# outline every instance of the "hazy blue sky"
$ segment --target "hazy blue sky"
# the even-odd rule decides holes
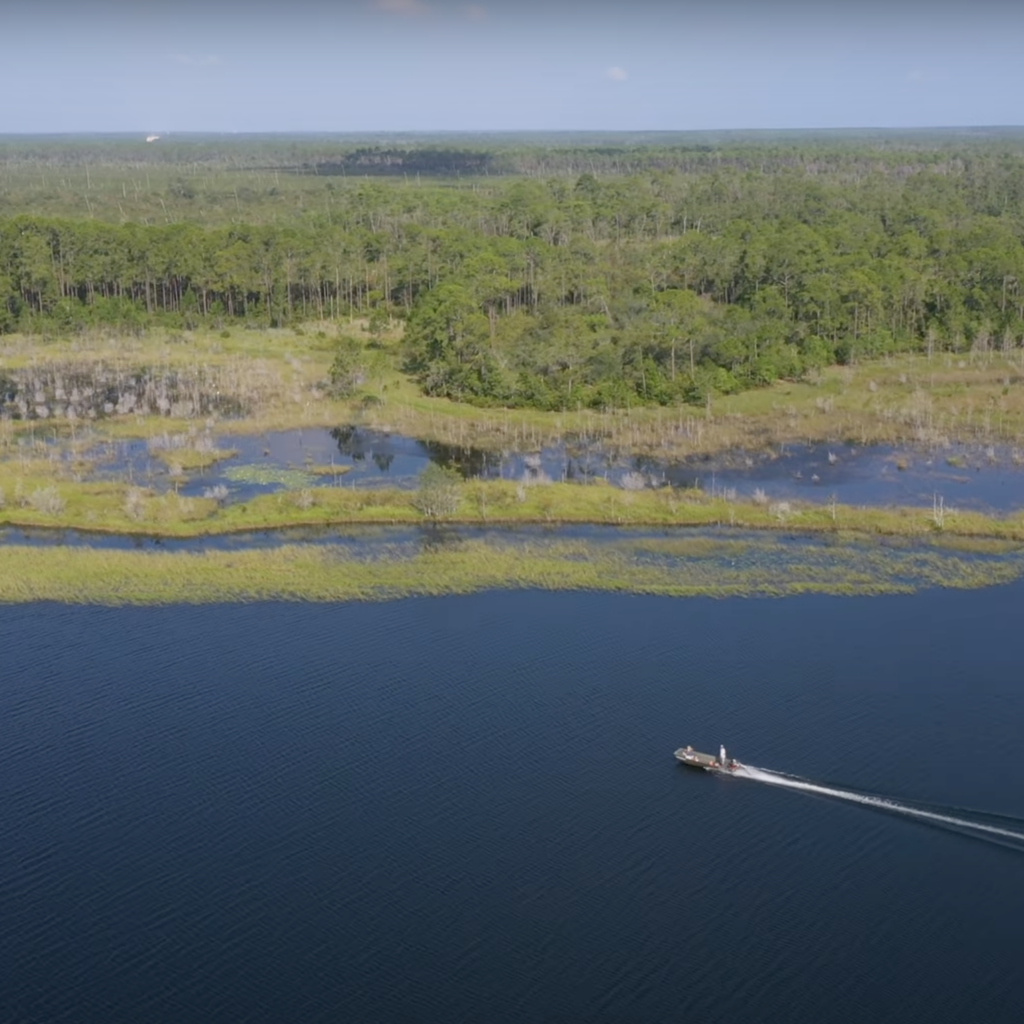
[[[662,129],[984,125],[1024,124],[1024,0],[841,0],[606,0],[478,0],[163,0],[1,0],[0,41],[3,52],[0,133],[99,131],[390,131],[552,129]]]

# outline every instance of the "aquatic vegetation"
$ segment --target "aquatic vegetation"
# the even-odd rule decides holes
[[[265,486],[276,485],[289,489],[299,489],[316,485],[315,477],[310,473],[303,470],[273,466],[248,464],[226,467],[221,475],[233,482]]]
[[[537,488],[512,480],[443,481],[443,507],[424,502],[419,490],[317,486],[318,479],[300,470],[253,466],[227,467],[223,475],[229,480],[277,484],[281,489],[230,502],[220,483],[209,485],[184,515],[174,501],[178,495],[146,490],[145,515],[137,517],[138,499],[126,502],[132,481],[80,480],[70,473],[55,474],[46,461],[0,461],[0,484],[8,498],[0,513],[0,525],[33,526],[55,525],[111,532],[185,537],[306,526],[419,523],[439,517],[460,524],[594,524],[671,527],[726,525],[740,530],[783,531],[805,535],[938,536],[1024,541],[1024,515],[1019,511],[1005,516],[987,515],[933,502],[916,507],[859,507],[830,502],[828,506],[799,502],[770,502],[767,506],[727,495],[665,488],[630,491],[596,480],[589,484],[553,483]],[[36,491],[58,496],[64,504],[27,500]]]
[[[876,544],[793,544],[769,537],[717,546],[713,538],[693,547],[651,544],[650,539],[619,537],[612,542],[494,535],[486,538],[392,543],[386,539],[361,546],[289,544],[275,549],[181,553],[0,546],[0,602],[49,601],[112,604],[193,603],[273,599],[315,601],[375,600],[499,589],[595,590],[674,596],[781,596],[809,593],[842,595],[911,592],[924,587],[972,588],[1010,582],[1024,574],[1024,551],[998,556],[962,554],[919,545],[891,548]]]
[[[150,453],[165,462],[170,468],[178,473],[194,470],[204,470],[218,462],[235,457],[239,453],[234,449],[220,449],[200,446],[195,448],[183,447],[167,448],[150,446]]]

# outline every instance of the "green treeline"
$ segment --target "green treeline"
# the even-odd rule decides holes
[[[185,174],[213,170],[300,172],[311,175],[392,176],[405,173],[456,177],[476,174],[550,177],[585,173],[622,175],[650,171],[672,171],[691,174],[730,168],[763,173],[782,169],[809,170],[815,174],[839,172],[900,172],[908,166],[971,174],[974,168],[1009,155],[1019,155],[1024,145],[1024,130],[1018,127],[978,127],[954,129],[713,130],[693,131],[575,132],[385,133],[237,134],[177,133],[161,137],[157,146],[134,134],[59,136],[0,136],[0,180],[4,168],[50,173],[74,167],[138,172],[163,166]]]
[[[974,351],[1021,347],[1024,333],[1024,164],[1019,154],[982,149],[959,158],[933,149],[851,150],[840,159],[815,161],[816,151],[754,148],[716,169],[702,153],[697,170],[480,178],[470,181],[302,177],[301,211],[286,221],[262,219],[262,195],[233,187],[234,222],[205,227],[201,179],[184,173],[168,182],[169,224],[12,214],[9,202],[0,221],[0,330],[67,334],[101,325],[131,332],[156,324],[176,329],[228,325],[276,326],[360,316],[379,328],[404,320],[404,358],[427,392],[485,405],[567,408],[689,402],[801,375],[817,367],[897,351]],[[594,149],[589,157],[604,166],[626,156]],[[282,173],[266,188],[269,196],[295,181]],[[118,208],[129,202],[130,190],[122,184]]]

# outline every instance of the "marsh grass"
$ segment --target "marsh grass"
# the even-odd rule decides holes
[[[175,467],[178,472],[204,472],[218,462],[237,457],[238,451],[234,449],[199,448],[150,448],[150,455],[164,463],[168,468]]]
[[[148,505],[141,520],[125,515],[126,489],[141,482],[88,483],[94,447],[132,437],[149,438],[151,454],[179,476],[237,454],[233,448],[214,449],[212,436],[351,423],[462,446],[531,451],[553,442],[602,444],[610,453],[647,453],[663,458],[754,449],[777,452],[790,442],[910,444],[940,451],[955,440],[983,443],[985,452],[1024,433],[1024,386],[1017,361],[995,352],[967,360],[908,356],[826,371],[812,379],[716,399],[709,408],[637,408],[604,413],[589,411],[486,410],[423,396],[411,380],[394,371],[375,403],[333,401],[319,390],[333,352],[331,340],[277,331],[232,331],[227,338],[199,331],[180,344],[155,331],[141,339],[99,335],[44,344],[35,339],[5,338],[0,368],[72,359],[181,367],[210,362],[226,385],[264,396],[249,403],[257,412],[233,419],[201,420],[169,416],[121,416],[86,424],[0,420],[0,485],[9,497],[0,522],[40,526],[43,515],[73,526],[129,532],[153,528],[178,536],[300,525],[415,522],[423,518],[410,492],[316,487],[317,478],[338,477],[349,467],[307,465],[271,480],[295,492],[311,492],[300,501],[277,494],[228,505],[198,499],[178,518],[173,503],[157,514]],[[993,517],[945,509],[939,522],[932,509],[823,506],[773,502],[757,491],[752,502],[730,494],[560,484],[536,487],[507,480],[462,485],[462,496],[450,518],[459,522],[608,523],[622,525],[729,525],[741,528],[926,536],[932,533],[1017,540],[1024,536],[1023,516]],[[61,512],[43,513],[12,497],[20,486],[23,496],[52,486],[65,504]],[[258,484],[260,470],[241,467]]]
[[[596,524],[663,527],[721,526],[762,531],[782,530],[806,534],[899,536],[921,538],[936,535],[1024,542],[1024,514],[1018,512],[1001,518],[946,507],[940,522],[933,507],[857,507],[834,504],[823,506],[792,502],[765,504],[696,491],[657,490],[625,491],[601,481],[588,485],[552,483],[543,487],[526,487],[514,481],[490,480],[453,484],[460,498],[445,515],[447,521],[459,524],[531,524],[570,525]],[[172,493],[160,497],[146,488],[146,513],[140,519],[126,513],[126,507],[136,511],[138,502],[126,504],[128,492],[138,483],[109,481],[76,481],[66,474],[55,480],[47,463],[0,461],[0,486],[8,497],[0,516],[0,525],[30,526],[53,525],[56,518],[62,526],[129,534],[140,533],[185,537],[303,526],[420,523],[432,518],[418,506],[418,491],[313,486],[315,479],[301,471],[252,469],[253,482],[282,482],[287,489],[230,503],[215,494],[183,506]],[[38,509],[24,497],[51,487],[64,504],[60,512]]]
[[[310,486],[314,481],[313,475],[303,470],[270,465],[247,464],[227,467],[222,474],[225,478],[234,482],[264,486],[277,485],[295,490]]]
[[[741,559],[708,549],[669,553],[651,560],[649,545],[537,539],[526,542],[472,540],[432,547],[386,547],[358,554],[341,547],[288,545],[277,549],[234,552],[179,553],[0,546],[0,602],[51,601],[112,604],[196,603],[247,600],[381,600],[403,596],[466,593],[490,589],[584,590],[682,596],[908,593],[923,587],[977,587],[1013,581],[1024,569],[1021,556],[992,559],[919,548],[888,550],[868,545],[821,546],[748,543]]]
[[[853,367],[835,367],[818,374],[813,381],[779,382],[769,387],[716,398],[709,409],[642,407],[605,412],[581,409],[554,413],[535,410],[487,410],[423,396],[408,379],[393,383],[382,406],[352,412],[369,425],[450,444],[529,450],[569,437],[601,442],[615,449],[672,457],[736,450],[763,451],[794,443],[890,444],[942,449],[954,443],[1015,443],[1024,431],[1024,391],[1018,358],[992,352],[969,363],[947,357],[903,356]]]
[[[391,339],[385,355],[391,366],[376,383],[371,404],[362,392],[345,401],[331,399],[324,386],[334,351],[334,339],[269,330],[237,331],[224,338],[212,331],[195,331],[178,344],[165,332],[153,331],[140,338],[103,333],[48,343],[19,335],[4,337],[0,370],[66,363],[158,368],[162,371],[202,372],[241,408],[237,416],[217,418],[217,432],[225,435],[354,423],[448,444],[496,449],[531,450],[566,439],[601,443],[623,452],[645,453],[668,458],[733,450],[768,451],[789,443],[884,444],[921,447],[940,451],[955,443],[1017,445],[1024,430],[1024,374],[1017,356],[993,351],[967,360],[944,356],[905,355],[851,367],[835,367],[800,382],[779,382],[772,386],[714,399],[708,409],[641,407],[604,412],[582,409],[561,411],[483,409],[423,395],[414,381],[399,372],[399,339]],[[107,436],[140,437],[195,428],[196,418],[126,415],[102,420]],[[44,428],[36,421],[13,421],[0,429],[0,448],[7,439]],[[45,429],[67,436],[77,427],[64,421],[46,420]]]

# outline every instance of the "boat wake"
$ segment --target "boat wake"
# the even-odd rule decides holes
[[[955,813],[917,807],[911,804],[887,798],[815,783],[799,777],[742,764],[734,775],[767,784],[855,803],[876,810],[907,817],[963,834],[985,839],[1024,852],[1024,832],[977,820],[983,817],[1005,819],[1005,816],[989,815],[957,808]]]

